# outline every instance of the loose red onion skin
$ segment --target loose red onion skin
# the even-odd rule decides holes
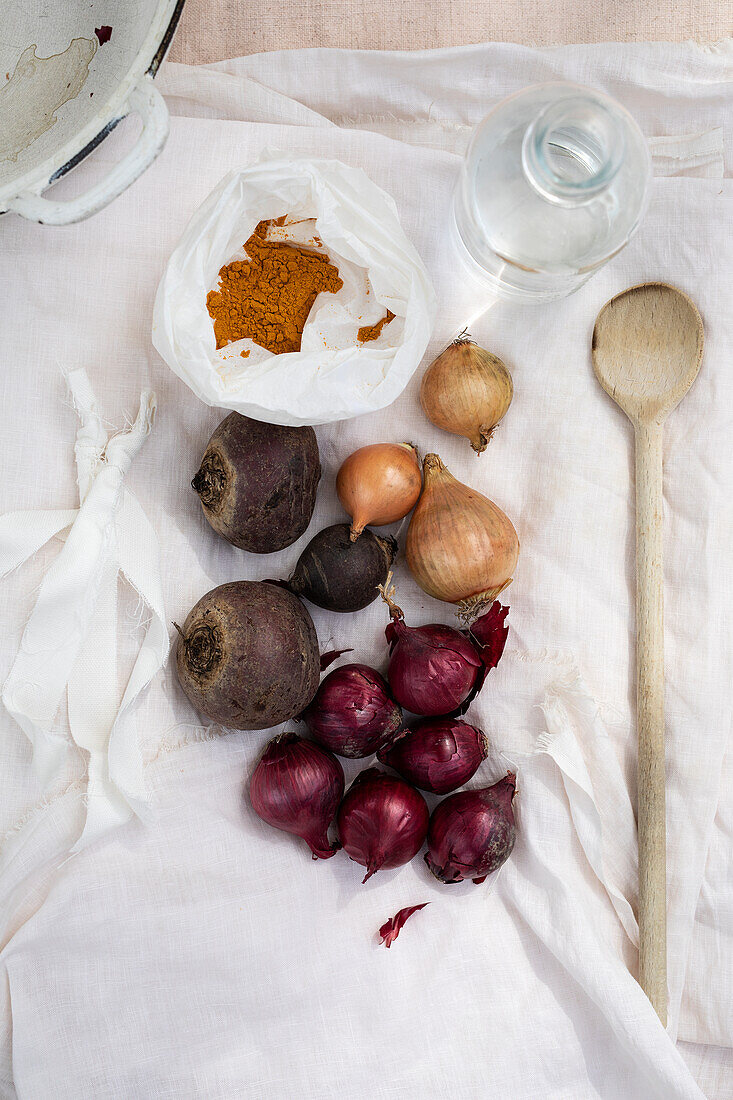
[[[424,858],[432,873],[443,883],[450,884],[471,878],[477,885],[506,861],[514,847],[516,833],[512,802],[516,787],[516,775],[509,771],[506,776],[491,787],[479,790],[463,791],[449,796],[436,807],[431,816],[428,834],[428,850]]]
[[[350,758],[361,758],[372,755],[378,748],[402,726],[402,711],[390,696],[387,684],[382,676],[369,666],[361,664],[347,664],[336,669],[325,677],[303,717],[314,740],[339,755]]]
[[[378,750],[377,756],[381,762],[391,767],[409,782],[421,789],[436,794],[446,794],[463,785],[474,775],[488,751],[486,737],[480,729],[458,719],[447,717],[422,719],[410,728],[399,733],[387,744]]]
[[[343,799],[337,815],[337,825],[341,844],[350,858],[368,869],[363,883],[379,870],[399,867],[409,862],[421,848],[427,834],[429,811],[422,795],[402,779],[371,767],[359,774]]]
[[[478,650],[487,672],[497,665],[503,653],[508,635],[508,627],[506,623],[509,607],[501,604],[497,599],[486,612],[474,620],[469,629],[465,632]]]
[[[405,923],[412,916],[430,903],[422,903],[400,909],[397,913],[382,925],[379,930],[379,934],[381,938],[380,943],[387,948],[395,941]]]
[[[303,739],[287,731],[269,742],[250,779],[249,792],[252,805],[259,817],[271,826],[301,837],[308,843],[314,858],[331,858],[340,847],[340,843],[329,843],[327,832],[343,796],[345,782],[342,766],[333,755],[311,741]]]
[[[430,624],[420,627],[408,627],[402,618],[392,618],[385,631],[390,647],[388,678],[392,695],[401,706],[415,714],[430,716],[446,715],[468,705],[478,680],[482,683],[485,671],[480,655],[472,642],[459,631],[443,624]]]

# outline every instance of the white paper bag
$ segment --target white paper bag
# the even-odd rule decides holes
[[[171,368],[208,405],[225,407],[267,422],[294,425],[326,423],[363,414],[388,406],[402,392],[425,352],[435,319],[435,295],[426,269],[401,228],[393,200],[360,170],[333,160],[267,155],[249,168],[228,174],[193,216],[170,259],[158,290],[154,307],[153,344]],[[304,328],[300,352],[275,355],[246,339],[217,350],[212,320],[206,306],[206,294],[217,287],[220,267],[243,255],[242,247],[261,220],[277,218],[284,214],[292,225],[281,237],[319,249],[319,240],[345,284],[337,294],[319,294]],[[395,316],[374,342],[357,343],[358,328],[378,322],[389,308]]]

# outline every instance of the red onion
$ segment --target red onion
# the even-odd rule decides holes
[[[487,744],[485,736],[481,730],[459,719],[445,717],[424,719],[409,729],[397,734],[393,740],[378,750],[378,758],[416,786],[436,794],[444,794],[456,790],[472,777],[487,754]]]
[[[488,670],[496,665],[503,651],[507,632],[504,620],[508,611],[496,601],[489,610],[472,624],[470,631],[463,632],[446,625],[437,623],[418,627],[407,627],[401,610],[393,601],[394,587],[388,590],[391,573],[381,591],[392,617],[385,631],[390,650],[388,678],[392,695],[402,707],[416,714],[431,716],[465,713],[471,701],[483,685]]]
[[[339,836],[344,849],[351,859],[367,868],[364,883],[378,870],[395,868],[407,863],[417,854],[426,837],[429,819],[427,804],[420,793],[403,780],[371,767],[359,774],[342,801],[337,817]]]
[[[345,757],[362,758],[370,755],[400,728],[402,721],[401,709],[390,696],[386,682],[378,672],[364,664],[347,664],[336,669],[325,677],[303,716],[314,739],[332,751]]]
[[[274,827],[301,837],[308,843],[314,858],[330,858],[341,845],[329,843],[327,832],[344,792],[344,774],[340,763],[333,755],[312,742],[301,738],[292,732],[285,732],[269,742],[251,777],[249,788],[251,803],[258,816]]]
[[[509,771],[505,777],[489,788],[459,792],[448,797],[435,808],[431,817],[428,835],[428,851],[424,858],[432,873],[443,883],[455,883],[469,878],[478,884],[505,862],[514,847],[516,833],[512,802],[516,787],[516,775]]]
[[[443,715],[458,710],[464,704],[468,705],[478,679],[483,680],[484,668],[476,648],[462,633],[451,627],[437,623],[415,628],[407,626],[402,618],[394,618],[386,628],[386,636],[390,646],[388,678],[393,697],[406,709],[419,715]]]

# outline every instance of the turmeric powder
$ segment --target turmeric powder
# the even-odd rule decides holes
[[[317,295],[322,292],[335,293],[344,286],[337,269],[327,257],[290,244],[265,240],[269,221],[261,221],[243,248],[250,261],[235,261],[220,268],[218,289],[207,294],[207,309],[213,321],[217,350],[235,341],[246,338],[276,354],[300,351],[303,328]],[[282,224],[285,219],[277,219],[276,224]]]
[[[373,325],[366,325],[361,327],[358,331],[357,338],[360,343],[369,342],[377,339],[381,336],[382,329],[394,319],[395,315],[392,311],[388,309],[385,316]]]

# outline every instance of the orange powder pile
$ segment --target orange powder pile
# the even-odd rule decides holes
[[[239,339],[246,338],[276,354],[300,351],[303,328],[318,293],[336,293],[344,286],[337,269],[326,257],[292,245],[265,239],[269,222],[263,220],[243,247],[250,261],[236,261],[221,268],[219,288],[207,294],[207,309],[213,321],[217,350]],[[274,224],[283,224],[284,219],[277,219]]]
[[[380,337],[383,327],[391,322],[396,316],[388,309],[386,315],[373,325],[363,326],[358,330],[357,338],[360,343],[374,341]]]

